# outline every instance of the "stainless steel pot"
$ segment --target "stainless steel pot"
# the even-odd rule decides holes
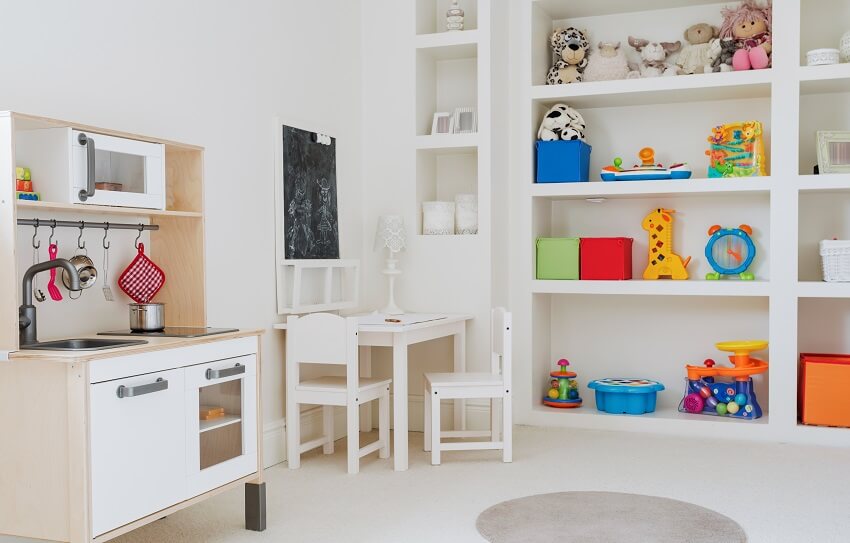
[[[69,259],[73,266],[77,269],[80,281],[80,286],[84,289],[89,288],[95,284],[97,279],[97,271],[92,260],[84,254],[78,254]],[[70,278],[68,272],[63,270],[62,275],[62,281],[65,287],[70,290]]]
[[[130,329],[135,332],[148,332],[161,330],[165,327],[164,320],[164,303],[129,303],[130,315]]]

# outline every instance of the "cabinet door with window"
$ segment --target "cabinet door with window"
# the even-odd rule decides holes
[[[186,368],[186,409],[188,489],[190,495],[199,494],[255,472],[257,468],[257,422],[256,355],[248,355],[195,365]]]

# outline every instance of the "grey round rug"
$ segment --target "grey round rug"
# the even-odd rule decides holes
[[[539,543],[545,541],[578,541],[585,543],[651,542],[656,543],[742,543],[747,542],[745,532],[735,521],[714,511],[690,503],[653,496],[607,492],[563,492],[559,493],[535,495],[503,502],[489,508],[480,514],[477,520],[477,529],[490,543]]]

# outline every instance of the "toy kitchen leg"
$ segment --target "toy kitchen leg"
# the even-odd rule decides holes
[[[265,482],[254,483],[249,482],[245,484],[245,524],[246,530],[257,531],[264,531],[266,527],[266,486]]]

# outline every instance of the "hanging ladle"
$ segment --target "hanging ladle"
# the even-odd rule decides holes
[[[103,273],[104,277],[102,290],[105,300],[111,302],[115,300],[108,281],[108,253],[110,244],[107,240],[109,229],[109,222],[105,222],[104,234],[102,242],[103,250]]]

